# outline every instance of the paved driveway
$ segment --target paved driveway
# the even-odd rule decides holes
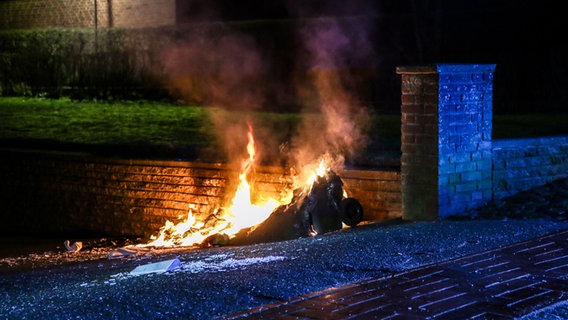
[[[4,319],[166,319],[211,319],[241,312],[245,310],[344,285],[390,275],[444,261],[493,249],[568,229],[568,222],[539,219],[503,220],[483,220],[394,223],[377,223],[344,230],[332,234],[281,242],[235,247],[224,247],[203,249],[157,250],[133,256],[110,260],[106,258],[109,248],[94,248],[72,255],[60,249],[38,254],[0,259],[0,318]],[[181,266],[167,273],[132,276],[130,272],[138,266],[178,258]]]

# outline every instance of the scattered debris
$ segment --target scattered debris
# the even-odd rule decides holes
[[[139,266],[130,272],[130,275],[141,275],[153,273],[162,273],[170,271],[179,268],[181,264],[178,258],[173,259]]]
[[[67,250],[67,252],[74,253],[78,252],[82,249],[83,245],[82,242],[74,242],[72,245],[69,240],[65,240],[64,243],[64,245]]]
[[[133,246],[126,246],[124,247],[118,248],[110,250],[108,257],[108,259],[112,259],[125,257],[128,256],[135,255],[139,253],[145,253],[149,251],[151,249]]]
[[[293,259],[296,257],[284,256],[274,256],[270,255],[259,257],[236,258],[226,254],[214,254],[204,258],[181,263],[178,258],[139,266],[129,272],[121,273],[112,275],[110,279],[104,281],[104,284],[113,285],[118,281],[130,278],[135,276],[153,273],[163,273],[175,270],[180,272],[193,274],[207,272],[223,272],[236,269],[243,268],[250,265],[262,264]],[[98,280],[81,284],[81,286],[90,286],[98,284]]]

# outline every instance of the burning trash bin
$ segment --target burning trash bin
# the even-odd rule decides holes
[[[240,232],[231,240],[231,244],[248,244],[253,243],[281,241],[327,233],[343,229],[343,224],[353,227],[363,220],[363,209],[359,201],[353,198],[345,198],[343,194],[343,182],[339,176],[331,170],[327,170],[323,175],[317,177],[309,189],[299,189],[294,192],[294,196],[289,204],[277,207],[265,221],[254,227]]]
[[[362,220],[363,210],[361,205],[357,200],[350,198],[343,199],[343,182],[333,171],[329,170],[324,176],[318,176],[302,205],[302,212],[304,224],[309,230],[309,234],[321,234],[339,230],[342,228],[342,223],[351,226],[355,226]]]
[[[323,156],[318,167],[311,171],[311,166],[307,166],[306,174],[300,181],[302,187],[298,187],[289,194],[287,188],[285,200],[270,199],[262,203],[254,203],[251,196],[252,190],[249,180],[254,181],[254,175],[251,174],[255,155],[254,140],[251,127],[249,127],[247,150],[249,157],[243,162],[237,189],[231,201],[223,206],[217,207],[207,215],[194,215],[191,208],[186,219],[174,225],[170,220],[160,230],[160,235],[151,238],[151,242],[139,245],[143,247],[156,246],[203,246],[241,245],[256,243],[282,241],[328,233],[340,230],[346,225],[353,228],[363,220],[363,209],[359,201],[346,195],[343,189],[343,182],[339,176],[326,165]]]

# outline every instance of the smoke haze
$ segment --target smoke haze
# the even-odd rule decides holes
[[[299,168],[311,163],[318,163],[324,156],[336,166],[342,166],[346,157],[351,157],[365,146],[366,138],[364,133],[368,111],[351,89],[357,85],[357,73],[352,71],[372,66],[374,58],[370,41],[370,29],[365,20],[354,16],[337,18],[330,14],[324,17],[307,19],[295,24],[295,31],[299,44],[293,53],[295,60],[293,65],[289,66],[293,83],[286,84],[294,88],[295,100],[302,102],[303,119],[290,134],[286,147],[277,148],[279,138],[287,135],[280,132],[273,132],[261,123],[254,123],[257,148],[267,156],[274,157],[274,153],[280,152],[279,156]],[[189,103],[195,102],[225,110],[239,111],[243,116],[229,116],[222,112],[212,113],[217,135],[228,155],[243,155],[250,118],[244,115],[247,111],[258,110],[265,105],[271,69],[273,61],[265,55],[251,36],[236,32],[220,22],[213,28],[184,35],[171,47],[164,48],[162,57],[169,88],[180,95]],[[352,4],[324,2],[313,2],[313,6],[297,6],[292,2],[288,2],[288,9],[293,16],[317,16],[317,11],[342,14],[352,12]],[[211,10],[200,9],[210,15],[214,15]],[[371,12],[371,7],[365,7],[364,11]]]

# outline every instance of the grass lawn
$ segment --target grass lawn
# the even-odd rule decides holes
[[[178,106],[169,104],[151,103],[127,103],[123,102],[115,104],[90,102],[77,102],[65,99],[55,100],[48,99],[0,98],[0,117],[2,121],[0,129],[0,139],[38,139],[58,141],[68,143],[91,144],[118,143],[132,143],[141,142],[163,144],[204,144],[209,139],[208,130],[209,123],[206,109],[195,106]]]
[[[309,121],[318,121],[319,117],[313,114],[309,115],[255,112],[229,112],[198,106],[181,105],[153,102],[118,102],[114,103],[80,102],[63,99],[56,100],[14,97],[0,98],[0,147],[13,147],[52,149],[63,149],[69,151],[91,151],[95,148],[106,149],[106,155],[125,152],[131,156],[178,158],[194,158],[203,149],[215,150],[219,148],[215,137],[212,116],[222,113],[224,117],[242,118],[246,116],[280,134],[280,139],[286,139],[301,121],[303,117],[314,117]],[[494,116],[493,135],[494,139],[557,135],[568,135],[568,115],[533,114],[535,115],[520,115]],[[400,117],[396,115],[374,115],[371,120],[372,124],[371,142],[367,152],[375,155],[384,151],[398,152],[400,142]]]

